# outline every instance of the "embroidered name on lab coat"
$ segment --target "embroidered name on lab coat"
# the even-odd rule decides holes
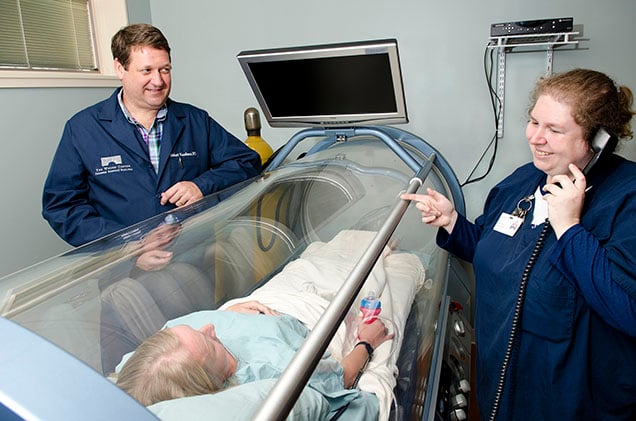
[[[174,158],[185,157],[192,157],[197,156],[197,152],[195,151],[191,151],[193,152],[188,152],[172,153],[171,152],[170,157]]]

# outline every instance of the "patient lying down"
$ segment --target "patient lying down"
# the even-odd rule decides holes
[[[150,407],[160,418],[184,421],[183,413],[198,413],[205,418],[211,409],[210,401],[214,399],[214,410],[227,401],[237,402],[248,418],[252,415],[246,396],[266,397],[272,381],[261,379],[275,379],[280,376],[341,287],[376,233],[366,231],[342,231],[328,242],[315,242],[309,245],[299,258],[287,264],[283,270],[248,296],[234,299],[226,303],[218,310],[197,312],[169,321],[164,329],[143,343],[119,372],[118,384],[145,405],[163,401]],[[397,362],[402,340],[401,336],[416,292],[423,284],[425,273],[418,256],[408,253],[396,253],[386,249],[376,264],[351,308],[332,339],[295,408],[299,406],[304,395],[309,395],[305,401],[318,402],[320,417],[304,412],[298,419],[317,419],[347,404],[347,417],[358,408],[358,419],[388,420],[396,380]],[[379,320],[370,324],[360,323],[357,306],[369,289],[375,291],[382,301],[382,312]],[[373,354],[355,389],[351,387],[372,350]],[[238,410],[234,406],[228,416],[236,419]],[[262,389],[263,382],[268,382],[267,389]]]
[[[234,305],[224,310],[200,312],[212,322],[197,328],[173,321],[173,326],[160,331],[143,342],[123,366],[118,376],[117,384],[144,405],[148,406],[160,401],[190,396],[213,393],[229,386],[263,379],[279,377],[309,332],[307,328],[295,318],[280,314],[255,300]],[[358,328],[359,344],[339,364],[327,353],[321,360],[308,385],[328,397],[337,397],[342,401],[343,390],[352,386],[356,378],[366,364],[371,352],[384,342],[393,338],[394,334],[389,334],[384,324],[379,319],[369,324],[360,321]]]

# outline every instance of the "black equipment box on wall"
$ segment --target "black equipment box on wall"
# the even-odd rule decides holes
[[[573,28],[573,17],[567,17],[565,18],[556,18],[536,20],[523,21],[499,23],[491,24],[491,37],[511,35],[540,34],[571,32]]]

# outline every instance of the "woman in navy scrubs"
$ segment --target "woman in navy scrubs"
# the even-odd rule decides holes
[[[533,94],[526,134],[534,161],[517,169],[490,191],[482,214],[473,224],[456,211],[448,199],[430,188],[426,194],[405,194],[401,198],[415,201],[424,223],[439,227],[437,245],[473,264],[476,279],[475,330],[477,349],[476,393],[481,418],[507,420],[636,420],[636,231],[633,224],[636,213],[636,164],[612,153],[616,145],[611,143],[590,171],[582,172],[595,155],[592,142],[600,127],[619,139],[631,139],[632,93],[628,87],[616,85],[606,74],[590,70],[577,69],[540,79]]]

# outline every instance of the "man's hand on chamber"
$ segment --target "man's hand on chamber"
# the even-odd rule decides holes
[[[201,199],[203,195],[201,191],[195,183],[190,181],[182,181],[175,184],[161,194],[160,204],[163,205],[170,203],[180,207],[193,203]]]

